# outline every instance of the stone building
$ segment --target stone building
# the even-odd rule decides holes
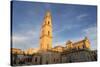
[[[60,53],[49,51],[47,52],[45,52],[41,54],[42,64],[53,64],[60,63]]]
[[[32,56],[32,64],[37,65],[41,64],[41,55],[40,54],[36,54]]]
[[[83,50],[76,50],[68,52],[64,52],[60,55],[62,55],[62,63],[66,63],[79,62],[87,62],[92,61],[92,59],[93,55],[90,54],[92,54],[90,50],[85,50],[81,49]],[[96,60],[95,59],[95,61],[96,61]]]
[[[15,48],[11,48],[11,53],[14,54],[23,54],[23,51],[21,49]]]
[[[23,52],[26,54],[31,55],[38,52],[39,49],[37,48],[29,48]]]
[[[54,46],[56,47],[52,48],[52,51],[63,52],[64,51],[64,47],[62,46]]]
[[[87,37],[86,37],[82,40],[74,43],[69,40],[66,44],[66,48],[69,49],[78,49],[76,50],[81,49],[87,49],[85,48],[90,49],[90,43]]]
[[[14,64],[19,64],[19,62],[21,59],[23,55],[23,51],[21,49],[15,48],[11,48],[11,62],[12,66]]]

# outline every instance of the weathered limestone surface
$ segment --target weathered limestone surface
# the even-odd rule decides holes
[[[84,50],[77,50],[75,51],[66,53],[66,51],[63,55],[62,53],[62,63],[66,63],[77,62],[83,62],[92,61],[96,61],[97,59],[97,55],[96,51]]]

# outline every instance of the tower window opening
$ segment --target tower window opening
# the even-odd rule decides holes
[[[50,24],[49,20],[48,23],[49,24]]]
[[[48,31],[48,35],[50,35],[50,31]]]

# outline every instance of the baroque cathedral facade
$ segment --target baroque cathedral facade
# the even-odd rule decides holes
[[[52,30],[52,16],[50,11],[47,11],[45,14],[43,21],[42,28],[41,26],[40,41],[40,47],[36,49],[32,48],[29,49],[25,51],[20,50],[22,49],[15,48],[11,48],[11,65],[30,65],[45,64],[49,64],[64,63],[79,62],[94,61],[98,60],[97,59],[97,51],[94,51],[90,49],[90,42],[88,38],[86,36],[83,40],[76,42],[72,43],[74,42],[71,41],[70,40],[66,42],[65,47],[61,46],[61,45],[53,47],[52,46],[53,35],[51,34],[53,33]]]
[[[52,45],[52,41],[53,37],[52,32],[52,19],[51,12],[49,11],[47,11],[44,17],[44,18],[41,30],[40,41],[40,50],[45,50],[43,51],[51,50],[56,51],[60,51],[61,48],[63,52],[64,48],[69,49],[81,49],[85,48],[89,49],[90,47],[90,43],[87,37],[86,37],[82,40],[74,43],[69,40],[66,44],[66,47],[58,46],[57,46],[53,48]]]

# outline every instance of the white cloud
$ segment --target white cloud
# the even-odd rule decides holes
[[[96,39],[97,35],[97,27],[92,27],[88,28],[83,30],[83,31],[85,34],[93,39]]]
[[[76,17],[78,20],[81,20],[88,17],[88,14],[81,14]]]
[[[15,43],[19,42],[23,42],[27,40],[27,37],[21,36],[12,36],[13,42]]]
[[[88,35],[91,34],[93,36],[97,36],[97,27],[91,27],[86,30],[85,31]]]
[[[61,33],[65,31],[72,30],[72,29],[80,27],[80,25],[76,24],[67,24],[69,25],[65,25],[61,27],[56,29],[56,31],[55,29],[53,33],[56,37],[56,33],[57,34]]]
[[[59,46],[65,46],[66,42],[67,41],[64,41],[60,42],[55,42],[53,43],[53,47],[61,45]]]
[[[97,49],[97,27],[95,25],[94,27],[90,27],[86,29],[83,30],[83,31],[88,38],[89,36],[89,38],[91,45],[92,50],[93,49]]]
[[[35,31],[32,27],[32,29],[24,31],[22,29],[22,32],[13,33],[12,38],[12,42],[13,42],[12,46],[16,48],[24,49],[33,48],[37,48],[39,44],[39,30],[35,29]]]

